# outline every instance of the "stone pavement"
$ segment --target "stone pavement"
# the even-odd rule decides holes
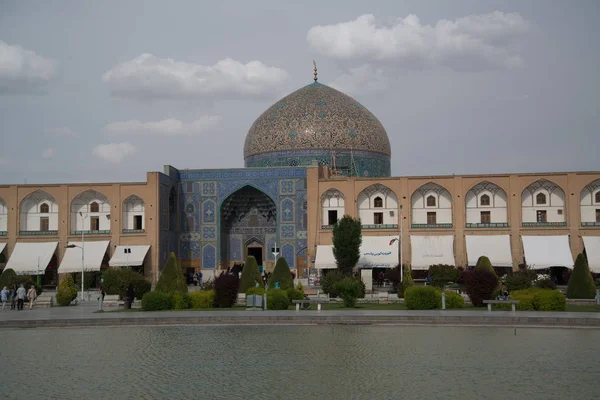
[[[416,311],[394,310],[325,310],[318,312],[314,310],[306,311],[246,311],[242,310],[204,311],[189,310],[185,311],[144,312],[137,311],[127,312],[97,312],[97,302],[91,301],[75,306],[63,307],[41,308],[31,310],[15,311],[6,310],[0,313],[0,328],[92,326],[188,325],[315,325],[319,324],[394,325],[440,325],[511,326],[566,327],[583,327],[600,329],[600,313],[538,312],[505,311],[445,310]]]

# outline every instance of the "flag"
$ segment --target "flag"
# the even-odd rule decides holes
[[[398,238],[393,238],[395,239],[392,239],[389,243],[390,246],[395,242],[399,240]]]
[[[77,246],[73,244],[69,244],[64,247],[66,248],[73,248],[77,247]]]

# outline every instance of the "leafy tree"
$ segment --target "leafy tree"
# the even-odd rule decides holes
[[[269,288],[274,288],[276,282],[279,282],[279,288],[282,290],[294,289],[293,280],[287,261],[284,257],[278,257],[274,270],[269,280]]]
[[[459,275],[459,270],[451,265],[437,264],[439,265],[431,265],[429,268],[428,274],[431,278],[433,286],[435,286],[439,288],[443,288],[448,282],[457,282]]]
[[[17,281],[17,275],[13,269],[4,269],[4,270],[0,276],[0,289],[1,289],[5,286],[10,289]]]
[[[240,281],[237,274],[227,274],[223,273],[215,279],[215,307],[220,308],[230,308],[236,304]]]
[[[462,276],[464,281],[466,291],[474,307],[484,307],[483,300],[491,300],[498,287],[499,280],[495,273],[483,268],[478,269],[476,268],[472,270],[464,272]]]
[[[183,272],[174,252],[171,252],[164,268],[155,287],[155,291],[167,293],[172,293],[176,292],[187,293],[187,286]]]
[[[351,275],[353,269],[360,257],[360,247],[362,242],[361,229],[361,221],[350,216],[346,215],[336,223],[333,228],[333,253],[339,270],[346,275]]]
[[[345,278],[335,283],[335,288],[338,293],[343,300],[345,307],[352,308],[356,306],[357,299],[362,295],[364,296],[364,292],[360,280],[352,277],[345,277]]]
[[[339,292],[336,289],[336,283],[344,278],[344,274],[337,269],[336,270],[332,270],[326,273],[321,279],[320,284],[323,291],[331,297],[335,298],[339,296]]]
[[[76,287],[71,274],[67,274],[65,278],[60,284],[56,296],[56,300],[59,306],[68,306],[77,296],[77,287]]]
[[[255,287],[256,282],[257,278],[262,283],[261,275],[259,271],[257,262],[254,256],[248,256],[244,265],[241,276],[239,286],[239,293],[245,293],[249,289]]]
[[[584,254],[580,253],[577,257],[573,271],[570,276],[568,283],[567,296],[570,299],[591,299],[595,298],[596,292],[596,288]]]
[[[397,293],[398,297],[400,298],[404,298],[404,294],[406,289],[410,287],[414,286],[414,281],[412,277],[412,271],[409,263],[404,265],[403,274],[403,281],[398,284]]]
[[[496,275],[496,273],[489,258],[485,256],[480,256],[476,264],[475,269],[480,270],[486,270]]]

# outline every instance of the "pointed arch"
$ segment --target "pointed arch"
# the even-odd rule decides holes
[[[345,213],[345,197],[343,193],[336,188],[330,188],[321,195],[321,213],[322,227],[332,227]]]
[[[382,184],[378,183],[369,186],[360,192],[357,198],[357,208],[358,215],[363,224],[363,228],[380,228],[383,226],[391,228],[396,228],[398,223],[398,218],[397,214],[398,208],[398,199],[394,191]]]
[[[59,210],[58,205],[54,197],[45,191],[40,189],[33,192],[26,196],[20,203],[20,232],[41,232],[55,234],[58,230],[58,214]]]
[[[522,205],[522,226],[526,227],[545,226],[566,226],[566,219],[565,194],[562,188],[553,182],[545,179],[540,179],[526,186],[521,195]]]
[[[597,179],[584,187],[580,193],[580,204],[581,226],[600,226],[600,179]]]
[[[417,228],[420,227],[452,227],[452,197],[447,189],[436,183],[432,182],[428,182],[415,190],[411,196],[412,226]]]
[[[123,214],[122,225],[123,223],[122,229],[123,233],[132,233],[143,232],[145,229],[145,204],[143,199],[134,194],[126,198],[123,202],[122,209]]]
[[[72,233],[84,231],[91,233],[109,233],[111,224],[110,216],[111,210],[110,200],[102,193],[92,189],[88,189],[75,196],[71,202],[70,223]]]
[[[481,181],[470,188],[466,193],[465,199],[466,217],[466,228],[499,228],[508,227],[508,204],[506,192],[497,184],[487,181]]]

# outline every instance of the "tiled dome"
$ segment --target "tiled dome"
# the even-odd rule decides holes
[[[244,150],[244,158],[248,167],[257,166],[310,165],[312,158],[326,164],[322,159],[333,150],[340,153],[352,151],[353,155],[358,158],[373,157],[383,170],[370,172],[366,171],[360,175],[382,176],[389,175],[389,159],[391,154],[390,143],[384,127],[372,113],[354,99],[335,89],[317,82],[314,82],[294,92],[277,102],[268,109],[253,123],[247,135]]]

